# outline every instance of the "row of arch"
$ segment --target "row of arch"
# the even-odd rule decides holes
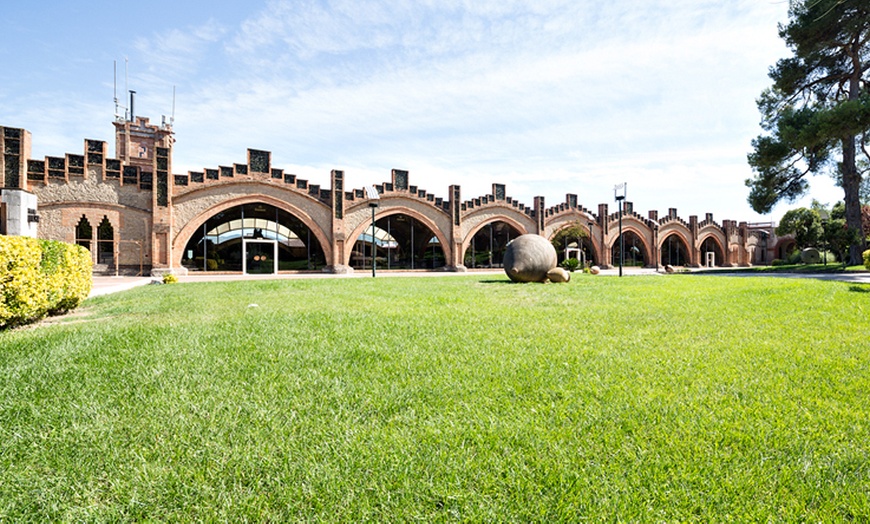
[[[326,233],[285,209],[269,203],[258,201],[230,206],[213,213],[189,227],[178,262],[189,271],[212,271],[258,273],[298,270],[320,270],[331,265],[333,246],[326,240]],[[371,268],[373,263],[380,269],[440,269],[450,264],[449,240],[421,215],[397,207],[383,212],[373,221],[362,222],[352,234],[340,260],[351,268],[363,270]],[[624,262],[625,266],[688,265],[692,263],[690,244],[684,236],[676,232],[667,233],[654,247],[636,230],[629,228],[623,232],[624,245],[617,235],[604,245],[589,222],[582,237],[566,244],[566,248],[558,253],[560,261],[572,256],[588,264],[607,265],[609,261],[619,261],[621,244],[625,249]],[[460,263],[469,269],[502,267],[504,255],[509,241],[528,231],[516,221],[496,217],[477,224],[466,241],[454,245],[461,250]],[[702,258],[720,266],[724,260],[724,248],[717,238],[708,235],[699,246]],[[560,230],[576,223],[567,223],[553,232],[551,239]]]

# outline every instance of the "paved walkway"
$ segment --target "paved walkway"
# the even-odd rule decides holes
[[[330,278],[371,278],[371,271],[356,271],[351,274],[311,273],[286,273],[262,275],[222,274],[192,274],[185,276],[179,276],[179,283],[221,281]],[[716,274],[725,276],[748,277],[814,278],[822,280],[839,281],[870,284],[870,272],[828,273],[815,274],[811,273],[792,273],[736,272],[727,267],[714,270],[704,270],[704,274]],[[91,297],[123,291],[161,280],[155,277],[94,276]],[[502,269],[470,270],[464,273],[454,272],[400,271],[394,270],[377,272],[377,278],[416,277],[435,277],[473,275],[505,275]],[[624,268],[623,276],[654,275],[664,275],[663,270],[644,268]],[[601,275],[608,276],[617,276],[619,272],[618,268],[602,270]]]

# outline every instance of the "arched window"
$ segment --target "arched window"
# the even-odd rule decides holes
[[[319,269],[325,265],[325,257],[321,247],[311,229],[299,219],[287,212],[269,204],[254,203],[237,206],[215,214],[207,220],[188,242],[182,257],[182,264],[192,271],[243,271],[247,273],[274,273],[275,271]]]
[[[469,268],[480,268],[503,267],[503,260],[507,244],[513,239],[520,236],[520,232],[505,222],[501,221],[495,221],[485,225],[475,234],[464,255],[464,265]]]
[[[108,216],[104,216],[97,229],[97,259],[99,264],[114,264],[114,229],[107,217]]]
[[[682,239],[677,234],[670,234],[661,245],[661,261],[662,265],[681,266],[687,265],[689,261],[688,254],[688,250]]]
[[[623,261],[623,266],[635,266],[642,267],[646,265],[645,255],[646,251],[645,246],[642,240],[637,234],[632,231],[626,231],[623,233],[624,239],[625,255]],[[612,264],[617,267],[620,262],[620,249],[621,243],[619,238],[617,238],[611,249],[612,259]]]
[[[92,247],[93,235],[93,229],[90,223],[86,217],[83,214],[75,229],[75,242],[76,244],[84,247],[90,251]]]
[[[432,230],[414,217],[403,214],[394,214],[376,220],[373,239],[371,223],[357,238],[349,263],[356,269],[372,268],[373,251],[376,258],[377,267],[384,269],[436,269],[444,266],[446,262],[440,243]]]

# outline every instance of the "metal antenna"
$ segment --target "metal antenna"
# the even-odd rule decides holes
[[[128,59],[129,58],[125,57],[125,92],[129,92],[128,85]],[[129,116],[127,110],[127,108],[125,108],[125,120],[129,120]]]
[[[117,62],[115,59],[113,62],[113,91],[114,103],[115,107],[114,114],[116,121],[118,118],[118,111],[119,107],[117,95]]]

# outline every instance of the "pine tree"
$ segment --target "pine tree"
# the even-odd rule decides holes
[[[867,78],[870,65],[870,3],[866,0],[791,0],[788,24],[779,28],[779,33],[793,53],[792,57],[779,60],[769,73],[774,84],[764,92],[758,101],[764,133],[752,141],[753,150],[747,157],[756,175],[745,183],[750,188],[749,203],[757,212],[766,213],[782,198],[792,202],[808,190],[807,174],[832,174],[844,191],[847,227],[856,232],[861,232],[860,192],[864,173],[858,166],[866,166],[858,159],[870,160],[870,85]],[[864,241],[862,235],[857,234],[849,252],[850,264],[860,264]]]

